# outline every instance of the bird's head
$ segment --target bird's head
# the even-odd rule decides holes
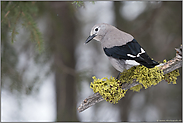
[[[86,39],[85,43],[87,43],[91,41],[93,39],[98,40],[96,41],[101,41],[102,39],[105,35],[107,31],[107,29],[109,25],[109,24],[102,23],[100,24],[96,24],[96,25],[92,27],[90,34],[90,36]]]

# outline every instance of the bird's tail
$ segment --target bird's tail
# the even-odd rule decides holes
[[[151,62],[146,63],[148,62],[141,62],[141,64],[148,68],[152,68],[156,66],[157,65],[159,65],[159,63],[153,60],[151,60]]]

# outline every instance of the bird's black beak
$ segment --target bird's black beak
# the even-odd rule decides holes
[[[93,35],[88,37],[85,42],[85,44],[91,41],[96,35],[94,33]]]

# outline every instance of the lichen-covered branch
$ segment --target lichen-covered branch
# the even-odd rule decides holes
[[[169,73],[181,67],[182,67],[182,46],[181,44],[180,48],[175,48],[176,52],[176,57],[175,57],[171,60],[168,61],[168,62],[160,64],[160,65],[157,66],[160,67],[160,69],[162,69],[164,73],[165,74]],[[104,100],[104,99],[98,92],[96,93],[95,93],[84,100],[83,100],[78,108],[78,111],[81,112],[94,105],[97,103],[98,103]],[[132,83],[123,83],[122,88],[123,89],[125,90],[130,89],[130,88],[140,84],[141,83],[139,83],[134,79]]]

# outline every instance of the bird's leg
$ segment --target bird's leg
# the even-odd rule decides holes
[[[118,80],[119,80],[120,74],[122,72],[119,72],[116,78]]]

